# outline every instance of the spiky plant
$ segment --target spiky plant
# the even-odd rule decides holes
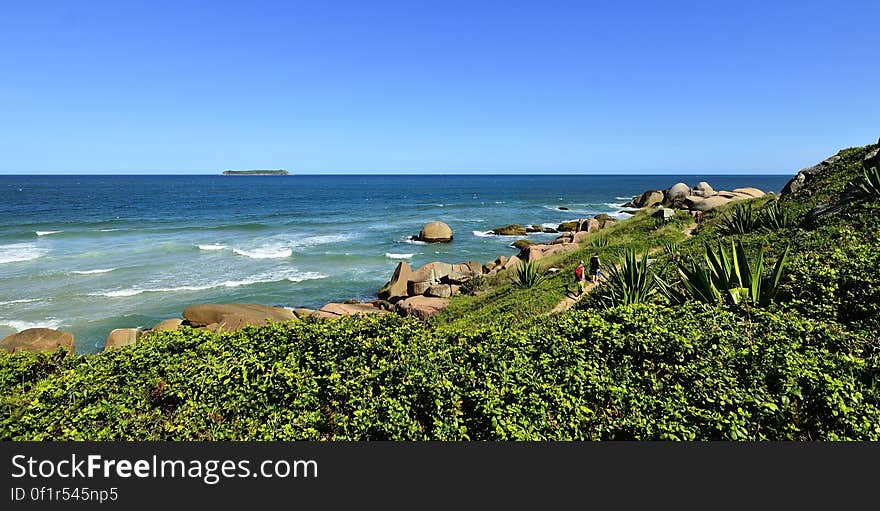
[[[718,303],[724,301],[729,301],[735,304],[746,302],[763,307],[769,304],[777,294],[781,277],[791,248],[787,246],[770,275],[764,277],[764,246],[759,249],[754,259],[750,261],[742,243],[732,241],[730,253],[720,244],[717,251],[706,244],[703,262],[691,261],[679,264],[678,270],[681,289],[676,288],[661,281],[659,285],[661,292],[674,303],[681,303],[687,300],[692,300],[708,303]]]
[[[778,200],[773,200],[766,205],[762,210],[760,220],[761,227],[766,230],[778,230],[794,226],[794,220],[787,210],[780,205]]]
[[[857,185],[865,199],[875,199],[880,198],[880,168],[876,167],[869,168],[863,168],[863,173]]]
[[[722,219],[720,229],[721,233],[726,235],[741,234],[745,234],[754,231],[757,226],[757,219],[751,204],[745,205],[738,205]]]
[[[540,273],[535,262],[521,261],[516,268],[514,275],[514,286],[525,289],[534,287],[538,285],[546,279],[546,276]]]
[[[591,241],[590,246],[594,248],[602,248],[608,246],[610,242],[609,241],[608,236],[595,236]]]
[[[600,295],[602,303],[607,307],[648,302],[656,291],[656,281],[652,271],[649,267],[647,252],[639,257],[633,249],[627,249],[621,263],[610,267],[605,278],[607,283]]]

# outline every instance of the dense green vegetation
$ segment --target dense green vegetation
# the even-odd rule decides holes
[[[729,230],[727,222],[741,205],[709,211],[691,238],[683,234],[693,221],[685,214],[659,225],[645,212],[598,233],[581,250],[538,261],[540,272],[553,265],[561,270],[527,288],[517,285],[512,271],[470,285],[472,294],[455,297],[450,307],[427,323],[391,316],[296,322],[221,334],[189,329],[148,334],[136,345],[92,356],[59,353],[0,355],[1,437],[5,439],[585,439],[880,440],[880,197],[864,192],[831,214],[811,214],[818,205],[835,203],[866,178],[861,163],[870,147],[848,149],[795,195],[747,201],[757,220],[751,229]],[[618,274],[568,312],[549,313],[574,287],[572,267],[595,253]],[[700,267],[723,299],[697,300],[687,292],[680,269]],[[679,296],[647,289],[659,280],[677,288]],[[623,286],[639,299],[620,299]]]

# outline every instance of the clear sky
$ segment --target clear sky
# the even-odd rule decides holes
[[[792,173],[847,146],[871,144],[880,136],[880,4],[877,0],[831,1],[492,1],[334,1],[75,1],[2,1],[0,12],[0,173],[217,173],[223,169],[285,168],[297,173],[377,172],[674,173]]]

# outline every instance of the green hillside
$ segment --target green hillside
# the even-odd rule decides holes
[[[880,188],[880,182],[862,172],[866,157],[877,145],[843,150],[819,169],[795,193],[735,203],[707,213],[698,227],[686,213],[661,226],[645,212],[593,235],[582,250],[540,261],[539,269],[559,268],[536,286],[521,289],[505,273],[483,282],[475,294],[454,297],[450,306],[427,323],[392,315],[292,322],[222,334],[187,328],[147,334],[138,344],[95,355],[0,353],[1,439],[179,439],[513,440],[576,439],[880,440]],[[573,288],[571,276],[576,262],[599,252],[612,279],[565,312],[552,312]]]

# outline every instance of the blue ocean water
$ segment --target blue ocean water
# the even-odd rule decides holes
[[[619,176],[556,175],[296,176],[283,177],[165,176],[0,176],[0,336],[39,325],[74,332],[78,352],[98,352],[112,328],[151,326],[163,319],[179,316],[186,306],[197,303],[238,302],[317,307],[327,302],[371,298],[403,258],[416,266],[435,260],[458,262],[474,259],[484,262],[517,252],[508,245],[517,238],[488,236],[485,231],[509,223],[557,225],[561,221],[602,213],[618,214],[621,204],[647,189],[663,189],[680,180],[691,185],[705,179],[717,190],[748,186],[778,192],[789,176],[665,176],[661,175]],[[419,244],[408,240],[423,224],[441,219],[455,230],[451,244]],[[534,240],[553,238],[548,234],[535,234]]]

